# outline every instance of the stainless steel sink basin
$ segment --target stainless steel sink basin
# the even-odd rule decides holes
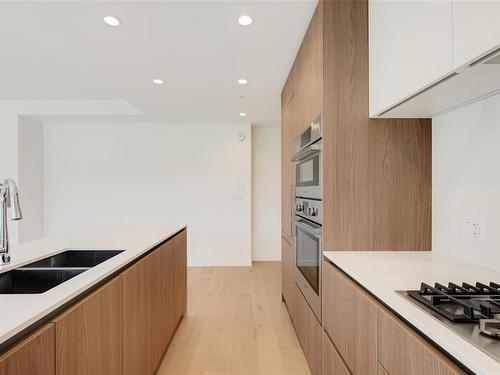
[[[124,251],[125,250],[101,250],[79,249],[72,249],[40,260],[22,267],[25,268],[70,268],[88,268],[93,267],[115,256]]]
[[[85,268],[77,269],[38,269],[40,270],[18,268],[5,273],[0,274],[0,294],[33,294],[42,293],[72,278],[85,271]]]
[[[0,274],[0,294],[38,294],[46,291],[111,258],[125,250],[102,250],[80,249],[71,249],[63,252],[40,260],[19,268]]]

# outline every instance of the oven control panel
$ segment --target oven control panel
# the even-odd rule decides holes
[[[296,198],[295,205],[295,214],[302,217],[322,225],[322,201],[317,200],[313,200],[301,198]]]

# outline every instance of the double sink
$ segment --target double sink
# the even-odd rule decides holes
[[[97,265],[102,263],[124,251],[125,250],[104,250],[72,249],[37,261],[19,268],[0,274],[0,294],[38,294],[49,290]]]

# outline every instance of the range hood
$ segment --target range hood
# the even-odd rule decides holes
[[[500,47],[473,62],[452,72],[379,114],[377,117],[384,118],[431,118],[486,97],[500,92]]]

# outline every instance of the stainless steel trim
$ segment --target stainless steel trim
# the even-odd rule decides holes
[[[294,155],[291,160],[293,162],[300,162],[308,159],[320,153],[321,151],[321,146],[318,142],[314,144],[310,145],[299,151],[295,154]]]
[[[306,231],[311,234],[318,237],[322,235],[322,228],[320,227],[315,227],[311,225],[308,225],[304,220],[298,219],[300,220],[293,219],[293,222],[298,226],[299,226]]]
[[[378,114],[377,115],[377,116],[381,116],[391,111],[396,108],[413,99],[429,90],[459,74],[460,73],[453,72],[436,82],[428,86],[409,97],[394,105],[383,111]]]

